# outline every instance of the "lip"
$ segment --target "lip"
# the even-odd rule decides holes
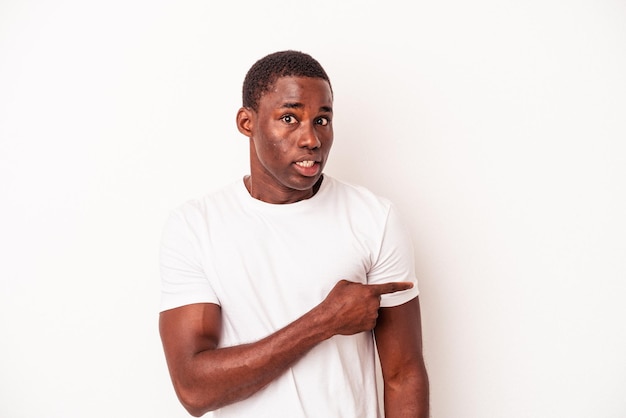
[[[303,158],[293,163],[296,170],[302,175],[307,177],[311,177],[315,176],[319,173],[321,166],[320,162],[318,160],[310,158]],[[297,162],[301,162],[303,161],[313,161],[313,165],[309,167],[304,167],[297,164]]]

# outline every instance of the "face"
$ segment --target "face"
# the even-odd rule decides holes
[[[271,203],[289,203],[309,198],[314,194],[314,189],[322,174],[333,140],[332,115],[332,95],[329,84],[323,79],[303,77],[284,77],[278,79],[271,90],[262,96],[257,111],[247,108],[240,109],[237,116],[238,129],[250,139],[250,154],[251,174],[247,185],[253,197]]]

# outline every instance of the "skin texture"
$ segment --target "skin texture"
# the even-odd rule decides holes
[[[189,305],[161,312],[159,326],[167,363],[177,395],[188,412],[195,416],[247,398],[274,380],[319,343],[335,335],[350,335],[373,330],[377,343],[384,381],[386,418],[413,417],[426,418],[428,414],[428,380],[422,356],[419,298],[396,307],[380,308],[380,295],[412,288],[412,283],[395,282],[377,285],[368,285],[340,280],[321,303],[292,323],[257,342],[231,347],[219,348],[222,318],[220,306],[211,303]],[[284,77],[277,80],[273,89],[262,97],[257,111],[244,107],[237,112],[237,127],[250,141],[250,176],[244,181],[252,197],[271,203],[284,204],[310,198],[317,191],[333,140],[332,119],[332,94],[328,82],[319,78]],[[303,161],[314,161],[304,168],[296,163]]]
[[[429,385],[427,373],[422,354],[421,327],[421,320],[419,299],[418,297],[402,305],[389,308],[381,308],[374,331],[382,370],[384,385],[385,418],[408,417],[416,417],[425,418],[429,416]]]

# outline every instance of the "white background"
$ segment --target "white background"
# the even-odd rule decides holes
[[[439,418],[623,418],[626,414],[626,311],[623,300],[626,289],[626,3],[620,0],[440,1],[236,1],[66,1],[0,0],[0,416],[8,418],[186,417],[171,388],[157,331],[159,284],[157,257],[161,228],[170,209],[247,173],[247,143],[234,124],[242,80],[251,63],[267,53],[289,48],[311,53],[329,72],[335,93],[335,143],[327,173],[363,185],[397,202],[414,237],[423,313],[425,354],[432,388],[432,416]]]

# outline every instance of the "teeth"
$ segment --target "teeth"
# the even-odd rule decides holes
[[[296,164],[302,167],[312,167],[314,165],[314,161],[299,161],[301,162],[296,162]]]

